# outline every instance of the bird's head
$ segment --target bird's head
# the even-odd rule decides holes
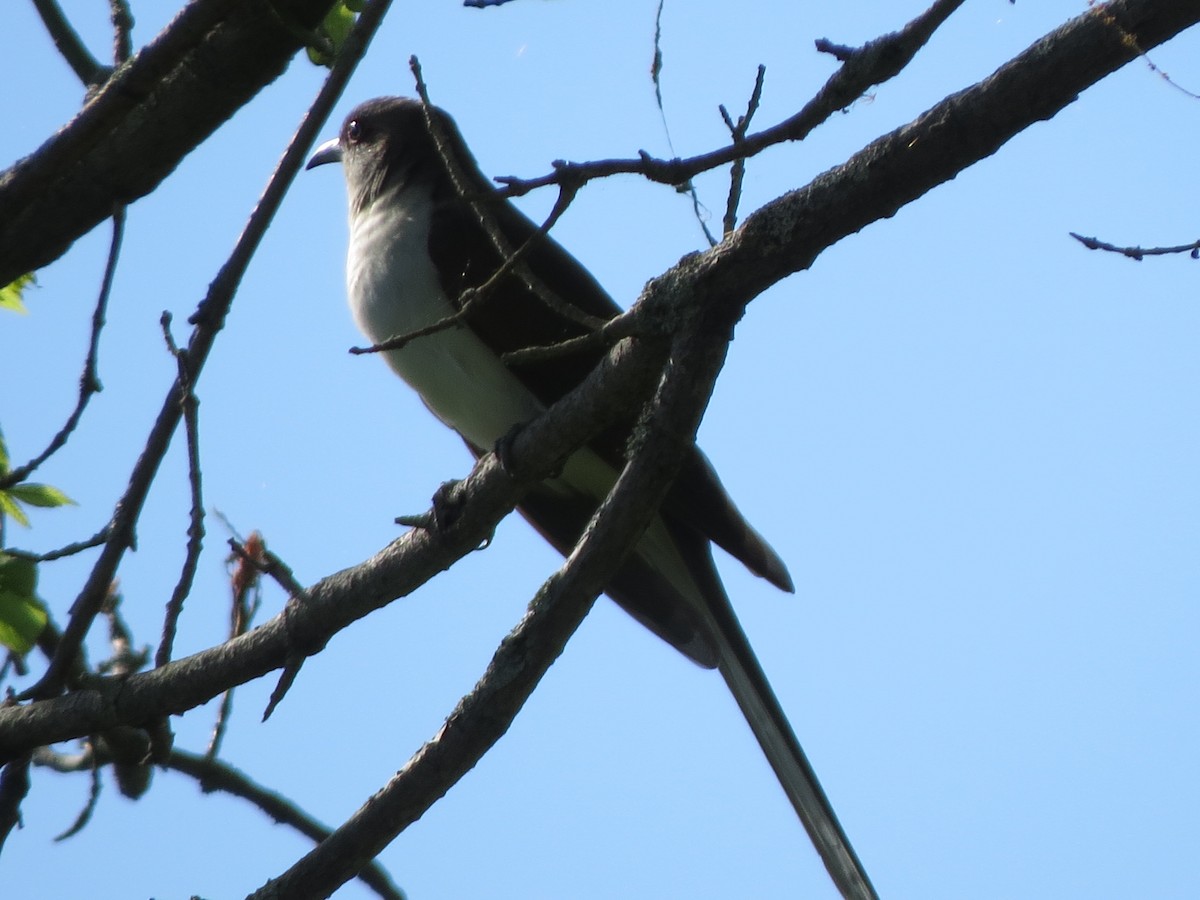
[[[439,108],[423,105],[417,98],[383,97],[367,101],[354,108],[346,118],[337,137],[319,146],[306,165],[308,169],[328,163],[341,162],[347,183],[352,213],[360,212],[386,192],[418,184],[430,184],[434,190],[453,190],[447,171],[445,153],[473,164],[453,120]],[[430,119],[436,124],[431,133]]]

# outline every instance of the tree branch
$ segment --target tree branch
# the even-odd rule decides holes
[[[742,228],[716,250],[693,260],[697,302],[737,302],[726,299],[748,290],[756,294],[789,275],[809,267],[823,250],[877,220],[893,216],[899,209],[1000,148],[1009,139],[1036,122],[1050,119],[1091,85],[1200,20],[1200,0],[1118,0],[1069,21],[1034,44],[984,80],[941,101],[911,123],[873,141],[846,162],[816,177],[810,184],[767,203],[744,221]]]
[[[155,657],[155,666],[161,666],[171,659],[178,623],[186,598],[190,595],[202,550],[205,533],[201,467],[199,445],[198,399],[194,391],[193,373],[189,370],[187,356],[177,345],[170,331],[171,317],[169,311],[164,311],[160,320],[166,344],[177,365],[178,402],[181,408],[185,429],[188,465],[188,477],[191,499],[185,558],[177,583],[167,604],[160,642]]]
[[[260,809],[278,823],[287,825],[315,842],[321,842],[331,834],[330,830],[286,798],[262,786],[231,765],[208,757],[173,749],[165,763],[166,767],[194,778],[204,793],[220,791],[242,798]],[[386,900],[404,900],[404,893],[394,884],[386,871],[378,862],[372,861],[361,869],[357,876],[378,895]]]
[[[763,131],[734,140],[726,147],[688,159],[661,160],[643,152],[637,159],[599,161],[584,163],[555,162],[555,172],[538,178],[522,179],[505,176],[494,180],[505,186],[507,196],[521,196],[536,188],[552,184],[574,184],[579,187],[588,180],[619,174],[636,174],[655,182],[671,185],[684,185],[698,174],[754,155],[775,144],[801,140],[833,114],[851,104],[870,88],[898,75],[951,13],[961,5],[964,0],[938,0],[930,8],[899,30],[871,41],[861,48],[839,48],[842,66],[798,113]],[[832,45],[823,40],[816,43],[819,50],[828,50]]]
[[[66,251],[73,241],[110,215],[116,204],[128,203],[152,191],[186,155],[267,84],[279,76],[332,5],[334,0],[274,0],[268,3],[233,0],[192,0],[167,28],[116,71],[73,119],[35,152],[0,175],[0,285],[46,265]]]
[[[290,601],[283,612],[246,634],[211,649],[123,679],[93,679],[69,695],[0,709],[0,762],[14,758],[22,750],[103,731],[120,723],[142,723],[199,706],[227,689],[278,669],[298,654],[311,655],[319,651],[336,632],[399,597],[405,596],[478,547],[517,502],[526,486],[543,479],[559,465],[561,459],[627,411],[630,396],[644,396],[656,378],[664,351],[651,341],[625,341],[613,348],[605,362],[578,388],[514,437],[505,469],[491,453],[482,458],[468,479],[454,488],[452,501],[472,511],[442,530],[418,529],[408,532],[366,562],[323,579],[305,591],[305,602]]]
[[[1071,236],[1089,250],[1101,250],[1119,254],[1136,261],[1142,261],[1146,256],[1169,255],[1188,253],[1195,259],[1200,258],[1200,240],[1184,245],[1145,248],[1138,246],[1122,246],[1103,241],[1095,237],[1089,237],[1070,231]]]
[[[112,212],[113,232],[106,264],[96,305],[93,312],[88,350],[80,380],[78,397],[74,408],[64,424],[51,440],[43,451],[27,463],[12,470],[0,478],[0,489],[6,489],[25,480],[51,456],[63,447],[77,426],[92,396],[103,389],[98,374],[98,358],[100,334],[106,322],[106,312],[118,261],[125,223],[125,207],[117,206]]]
[[[181,368],[195,384],[228,312],[245,271],[305,157],[389,5],[390,0],[375,0],[363,13],[343,48],[342,55],[298,128],[254,209],[231,255],[216,276],[191,321],[195,327],[185,351],[178,357]],[[60,691],[72,662],[100,607],[126,550],[132,546],[135,524],[183,412],[179,397],[188,387],[178,376],[167,393],[144,450],[130,476],[130,483],[114,511],[107,540],[85,584],[71,608],[71,614],[56,653],[43,677],[24,695],[43,700]]]
[[[88,88],[95,88],[104,82],[113,70],[103,65],[92,55],[66,17],[61,8],[55,0],[33,0],[33,4],[59,52],[83,85]]]

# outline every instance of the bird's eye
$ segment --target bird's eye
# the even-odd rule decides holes
[[[361,123],[356,119],[349,122],[346,127],[346,134],[347,140],[351,143],[358,143],[362,138],[364,134],[364,129]]]

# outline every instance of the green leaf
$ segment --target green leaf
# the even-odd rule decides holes
[[[59,489],[49,485],[34,483],[27,483],[13,486],[8,493],[17,500],[36,507],[51,508],[66,505],[76,505],[74,501]]]
[[[7,286],[0,288],[0,308],[26,314],[27,310],[24,305],[22,297],[24,289],[31,284],[36,284],[35,276],[30,273],[21,276]]]
[[[22,598],[0,593],[0,644],[19,654],[23,654],[32,649],[48,621],[48,616],[43,606],[36,599]]]
[[[33,596],[36,589],[37,575],[36,563],[30,560],[0,552],[0,592],[10,593],[19,596]]]
[[[331,67],[335,57],[341,49],[355,22],[356,12],[350,9],[352,2],[342,2],[333,7],[317,30],[317,43],[308,47],[307,51],[310,61],[317,65]]]
[[[19,504],[11,497],[9,492],[4,491],[0,491],[0,518],[6,515],[11,517],[17,522],[25,527],[29,527],[29,521],[27,516]]]
[[[37,576],[36,564],[27,560],[0,553],[0,643],[17,653],[26,653],[32,648],[48,621],[47,611],[34,594]]]
[[[2,432],[0,432],[0,475],[4,475],[8,472],[10,459]]]

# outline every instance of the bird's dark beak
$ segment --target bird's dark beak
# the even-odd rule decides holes
[[[305,169],[311,169],[320,165],[341,161],[343,157],[342,151],[338,139],[332,139],[319,146],[307,163]]]

